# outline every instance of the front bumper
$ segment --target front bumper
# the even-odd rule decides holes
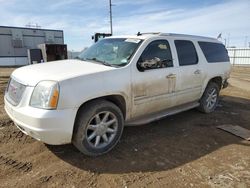
[[[38,140],[48,144],[55,145],[59,145],[63,144],[70,143],[72,138],[74,122],[77,111],[76,109],[53,110],[49,110],[39,109],[28,106],[20,107],[16,107],[10,104],[5,97],[5,110],[9,116],[14,122],[21,131],[30,136]]]

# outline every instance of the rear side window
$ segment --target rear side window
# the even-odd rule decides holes
[[[175,40],[175,44],[177,51],[179,63],[180,66],[193,65],[198,63],[198,58],[196,50],[194,45],[191,41],[185,40]]]
[[[229,60],[228,53],[226,49],[223,44],[218,43],[204,42],[198,42],[205,56],[208,63],[224,62],[228,62]]]

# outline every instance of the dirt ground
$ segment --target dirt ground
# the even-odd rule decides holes
[[[147,125],[136,127],[126,127],[121,140],[115,149],[103,156],[95,158],[86,157],[77,151],[72,145],[54,146],[45,145],[20,132],[4,112],[3,95],[8,79],[8,75],[13,69],[0,68],[0,187],[236,187],[241,188],[250,187],[250,142],[216,128],[216,126],[224,124],[234,124],[250,129],[250,68],[244,67],[234,67],[230,81],[230,86],[221,92],[221,100],[215,112],[210,114],[203,114],[194,109],[186,112],[181,113]]]

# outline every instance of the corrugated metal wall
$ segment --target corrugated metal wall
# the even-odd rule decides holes
[[[34,28],[9,27],[7,27],[9,26],[0,26],[0,66],[14,66],[27,65],[28,63],[27,53],[27,49],[36,49],[39,44],[45,43],[60,44],[64,44],[64,40],[63,31],[61,30],[40,29]]]
[[[250,65],[250,48],[227,48],[230,59],[230,62],[234,65]]]

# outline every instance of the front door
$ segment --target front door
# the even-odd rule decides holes
[[[137,63],[137,69],[133,70],[132,79],[132,97],[133,101],[132,114],[132,118],[145,115],[165,109],[175,104],[175,96],[174,94],[176,90],[177,69],[174,67],[173,62],[171,50],[168,40],[154,40],[156,41],[149,42],[147,46],[144,50]]]

